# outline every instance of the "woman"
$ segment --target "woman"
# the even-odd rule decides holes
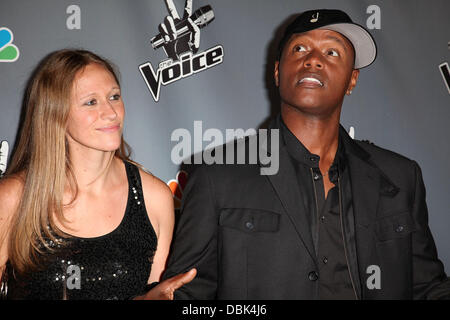
[[[9,265],[12,272],[2,272],[8,276],[8,297],[36,299],[172,299],[174,290],[195,276],[195,269],[164,282],[147,292],[145,284],[158,282],[164,268],[172,236],[174,221],[172,194],[164,182],[145,172],[129,159],[129,149],[123,138],[124,108],[118,79],[110,63],[93,53],[82,50],[61,50],[48,55],[35,71],[27,90],[23,122],[14,153],[5,177],[0,182],[0,266]]]

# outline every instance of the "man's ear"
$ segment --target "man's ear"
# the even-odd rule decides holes
[[[275,84],[278,88],[279,86],[279,61],[275,61],[274,72],[274,76]]]
[[[348,95],[350,95],[355,86],[356,86],[359,74],[359,69],[353,69],[352,72],[350,80],[346,93]]]

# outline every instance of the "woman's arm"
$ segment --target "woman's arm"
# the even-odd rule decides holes
[[[174,227],[174,215],[173,196],[171,191],[167,185],[157,178],[140,170],[146,209],[150,220],[157,235],[158,243],[154,258],[148,283],[159,282],[166,265],[166,261],[169,253]],[[196,274],[196,270],[193,269],[188,272],[177,275],[160,283],[143,295],[134,297],[137,300],[172,300],[174,291],[192,280]]]
[[[0,179],[0,279],[3,273],[5,265],[8,259],[8,244],[11,225],[11,221],[14,214],[17,209],[22,192],[23,186],[23,182],[18,178],[9,177],[11,178],[6,178]]]
[[[158,239],[157,249],[154,256],[148,283],[158,282],[164,269],[165,269],[167,257],[169,253],[173,233],[174,223],[174,212],[173,197],[171,191],[167,185],[157,178],[145,172],[141,171],[141,177],[145,202],[147,213],[155,231]]]

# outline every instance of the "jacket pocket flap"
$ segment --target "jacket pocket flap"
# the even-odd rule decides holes
[[[401,238],[414,231],[415,231],[414,223],[412,218],[409,212],[401,212],[401,213],[385,217],[380,219],[376,221],[375,226],[375,231],[379,240],[384,241],[392,239]]]
[[[279,228],[279,214],[274,212],[257,209],[239,208],[225,208],[221,210],[219,222],[220,226],[232,228],[247,232],[276,232]]]

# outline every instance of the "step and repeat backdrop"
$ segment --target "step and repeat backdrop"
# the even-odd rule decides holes
[[[279,102],[273,79],[273,71],[277,45],[283,29],[296,13],[317,8],[341,9],[347,12],[354,21],[366,27],[376,40],[379,53],[374,64],[361,70],[358,83],[351,96],[345,98],[341,123],[355,139],[367,140],[416,160],[422,168],[427,191],[430,227],[434,235],[440,257],[450,273],[450,199],[448,195],[450,178],[450,128],[450,67],[450,2],[446,0],[389,0],[195,0],[191,1],[179,0],[74,0],[1,0],[0,6],[0,174],[6,170],[18,129],[24,90],[33,70],[42,58],[53,51],[64,48],[76,48],[90,50],[110,60],[118,67],[126,113],[124,136],[133,149],[132,158],[168,184],[172,189],[177,207],[189,174],[181,170],[182,161],[205,149],[264,127],[279,110]],[[164,45],[162,22],[168,31],[177,33],[178,45]],[[170,29],[170,20],[176,22]]]

